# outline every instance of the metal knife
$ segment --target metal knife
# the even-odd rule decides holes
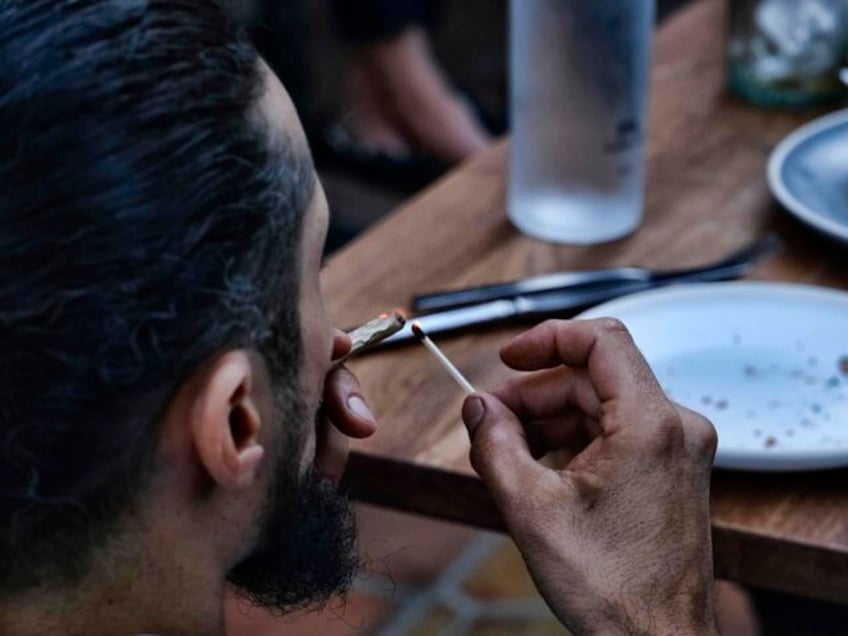
[[[781,242],[775,235],[768,235],[759,241],[733,254],[719,262],[703,267],[681,270],[655,271],[640,267],[620,267],[594,270],[559,272],[532,277],[516,281],[457,290],[436,292],[415,296],[412,300],[412,312],[429,312],[455,308],[494,300],[514,298],[548,292],[570,289],[616,287],[629,282],[660,282],[683,276],[695,276],[699,272],[706,273],[715,268],[724,268],[739,263],[746,263],[778,250]]]
[[[410,318],[402,330],[378,344],[375,349],[416,340],[410,328],[413,321],[417,321],[428,335],[441,334],[476,326],[496,324],[520,318],[532,318],[537,319],[564,315],[623,295],[681,283],[719,281],[739,278],[749,273],[758,260],[777,251],[780,246],[779,240],[771,236],[719,262],[709,266],[651,274],[648,280],[624,280],[617,282],[606,281],[597,286],[585,285],[538,293],[521,295],[439,311]]]

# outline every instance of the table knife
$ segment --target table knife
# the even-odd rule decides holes
[[[490,301],[571,289],[613,287],[632,282],[659,282],[676,279],[681,276],[695,276],[700,272],[708,273],[715,268],[724,268],[753,263],[764,255],[777,251],[781,245],[779,239],[773,235],[768,235],[762,239],[715,263],[702,267],[678,270],[656,271],[640,267],[619,267],[594,270],[559,272],[532,277],[516,281],[456,290],[429,293],[412,297],[412,312],[429,312],[448,309]]]
[[[557,290],[497,299],[420,315],[409,319],[405,327],[379,344],[375,349],[416,340],[410,326],[416,320],[427,335],[442,334],[478,326],[497,324],[517,319],[535,319],[571,315],[578,310],[624,295],[680,283],[721,281],[739,278],[749,273],[760,258],[777,250],[780,244],[776,237],[767,238],[713,265],[682,270],[654,273],[646,280],[603,281],[597,285],[586,285],[572,286]]]

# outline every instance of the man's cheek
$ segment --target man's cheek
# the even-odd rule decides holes
[[[313,464],[315,459],[317,448],[317,437],[314,428],[310,427],[306,433],[307,437],[299,467],[299,472],[301,477]]]
[[[300,459],[300,465],[301,473],[313,465],[318,451],[319,437],[319,430],[326,422],[326,418],[320,402],[314,411],[309,411],[315,413],[314,417],[305,419],[304,429],[303,433],[304,437],[303,453]]]

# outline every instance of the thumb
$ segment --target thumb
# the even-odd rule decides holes
[[[479,393],[468,397],[463,404],[462,417],[468,429],[471,440],[470,462],[499,504],[527,494],[527,488],[534,488],[549,472],[532,457],[523,426],[514,413],[493,395]]]

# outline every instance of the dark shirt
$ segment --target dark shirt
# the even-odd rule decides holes
[[[441,7],[441,0],[331,0],[332,5],[338,27],[343,37],[354,43],[361,44],[392,38],[410,26],[417,25],[428,27],[433,25],[438,18]]]

